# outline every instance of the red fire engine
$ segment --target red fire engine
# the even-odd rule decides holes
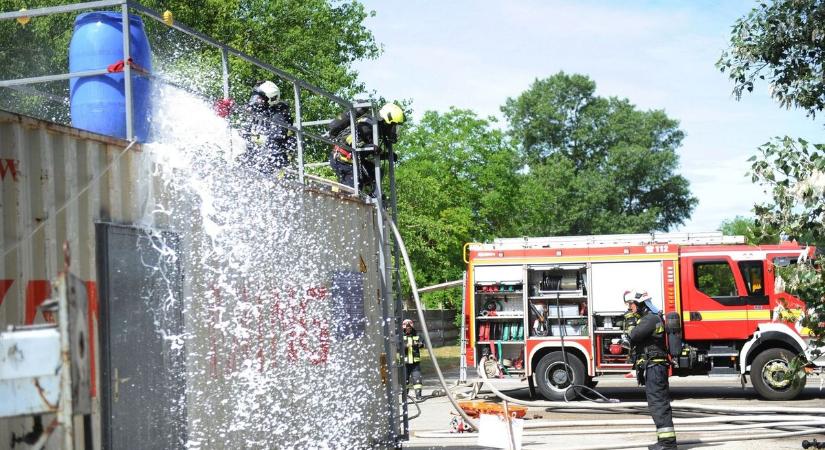
[[[526,381],[547,399],[560,400],[570,384],[592,384],[599,375],[630,372],[629,351],[620,344],[625,308],[622,294],[629,289],[645,289],[662,311],[667,325],[673,376],[724,375],[740,377],[744,385],[748,374],[755,389],[765,399],[792,399],[803,389],[805,380],[790,382],[785,379],[790,359],[804,352],[820,372],[825,364],[825,355],[813,360],[807,331],[788,318],[798,317],[806,305],[800,300],[775,288],[775,267],[794,264],[800,256],[814,252],[790,241],[776,245],[746,246],[741,236],[724,236],[720,233],[673,233],[658,234],[498,239],[489,244],[467,244],[464,249],[467,268],[463,314],[463,366],[470,369],[482,364],[489,374]]]

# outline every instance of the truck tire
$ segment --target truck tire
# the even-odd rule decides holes
[[[750,374],[752,384],[759,395],[767,400],[791,400],[799,394],[806,384],[806,377],[792,381],[785,379],[785,375],[794,356],[792,352],[784,349],[776,348],[769,348],[758,354],[752,362]]]
[[[585,370],[584,365],[579,358],[567,352],[567,359],[570,376],[566,369],[562,352],[556,351],[544,355],[539,362],[535,374],[536,384],[542,396],[551,401],[557,401],[564,400],[564,393],[571,384],[578,384],[580,385],[585,383]],[[570,392],[567,396],[568,401],[577,397],[576,393]],[[572,376],[572,382],[568,377]]]

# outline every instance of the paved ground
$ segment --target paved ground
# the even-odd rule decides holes
[[[526,430],[523,442],[524,449],[539,449],[614,448],[619,446],[638,445],[632,448],[644,448],[655,440],[653,424],[616,427],[608,424],[610,420],[650,418],[645,415],[547,411],[543,408],[530,407],[527,415],[528,423],[540,420],[555,423],[572,420],[590,420],[605,421],[601,426],[553,428],[553,432],[566,434],[545,434],[550,429]],[[821,389],[819,378],[809,379],[807,387],[797,400],[786,402],[770,402],[759,400],[750,384],[743,390],[736,378],[691,377],[671,379],[671,392],[674,400],[716,406],[798,407],[825,409],[825,389]],[[404,448],[428,449],[433,448],[478,449],[489,448],[477,445],[478,438],[476,433],[448,434],[453,408],[446,397],[434,397],[420,403],[421,415],[410,421],[411,439],[404,443]],[[744,440],[719,444],[706,444],[680,445],[680,449],[694,448],[723,449],[800,449],[803,439],[825,441],[825,427],[819,434],[766,440]],[[602,378],[597,388],[604,395],[625,402],[644,401],[644,393],[634,380],[620,377]],[[725,436],[737,438],[771,432],[764,429],[737,429],[725,431],[680,432],[677,424],[677,431],[680,440]],[[425,395],[440,387],[437,378],[425,378]],[[529,401],[528,389],[507,391],[513,397]],[[457,373],[447,373],[448,384],[455,384]],[[480,398],[498,399],[488,391],[482,390]],[[415,415],[416,409],[411,405],[410,416]]]

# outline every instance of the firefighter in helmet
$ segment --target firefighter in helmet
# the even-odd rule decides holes
[[[294,135],[285,126],[292,126],[292,118],[289,107],[280,97],[280,90],[276,84],[271,81],[258,82],[254,87],[242,119],[240,134],[247,142],[247,147],[245,153],[241,155],[241,162],[254,168],[265,175],[271,175],[289,165],[289,155],[297,145]]]
[[[397,142],[398,136],[397,126],[404,123],[405,119],[403,110],[396,103],[386,103],[379,111],[377,120],[378,134],[378,143],[373,142],[373,131],[374,119],[368,115],[370,108],[357,108],[354,112],[356,116],[355,123],[358,142],[353,142],[353,137],[350,127],[350,118],[348,114],[340,115],[328,125],[328,135],[339,141],[343,141],[351,148],[357,148],[363,151],[358,154],[360,169],[359,174],[359,189],[370,188],[374,187],[374,156],[377,152],[383,159],[388,157],[387,147]],[[339,145],[334,145],[330,158],[330,166],[336,174],[339,183],[349,186],[354,186],[353,154]]]
[[[420,340],[417,332],[411,319],[405,319],[402,324],[404,334],[403,339],[403,356],[406,367],[406,372],[407,376],[405,381],[408,391],[410,384],[410,379],[412,379],[416,399],[422,399],[422,391],[420,364],[420,350],[424,345]]]
[[[648,449],[676,449],[676,435],[672,418],[672,412],[668,376],[668,354],[665,342],[665,329],[657,307],[653,303],[652,298],[645,290],[630,290],[624,293],[625,302],[635,309],[639,317],[637,325],[630,330],[628,335],[630,343],[636,356],[635,367],[639,384],[644,386],[649,410],[657,429],[657,443]]]

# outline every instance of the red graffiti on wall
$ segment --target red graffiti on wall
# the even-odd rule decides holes
[[[330,349],[330,326],[327,320],[321,319],[315,309],[329,300],[330,292],[326,287],[320,286],[298,291],[294,288],[284,291],[273,291],[267,295],[251,298],[246,290],[242,292],[232,312],[227,311],[220,289],[214,288],[208,330],[210,343],[209,364],[211,376],[218,377],[222,369],[223,375],[228,375],[238,369],[239,364],[254,360],[260,373],[276,366],[282,357],[287,363],[307,362],[313,365],[324,365],[328,361]]]
[[[18,169],[19,161],[14,159],[0,159],[0,180],[5,180],[8,173],[11,175],[14,182],[18,182]]]

